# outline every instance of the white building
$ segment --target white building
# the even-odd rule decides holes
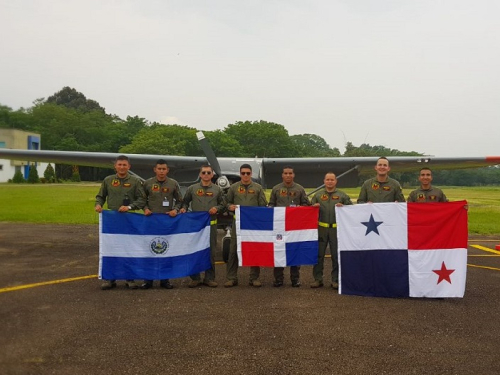
[[[0,148],[37,150],[41,149],[41,139],[40,134],[14,129],[4,129],[0,128]],[[46,163],[39,163],[31,161],[4,160],[0,159],[0,182],[6,182],[11,179],[18,170],[22,172],[25,179],[27,179],[29,174],[29,166],[34,165],[37,169],[38,174],[41,178],[48,164]]]

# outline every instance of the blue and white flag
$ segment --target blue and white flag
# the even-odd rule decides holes
[[[99,235],[99,278],[106,279],[141,279],[154,280],[184,277],[207,270],[211,267],[210,256],[210,215],[206,212],[191,212],[178,215],[173,218],[167,215],[155,214],[149,216],[133,213],[120,213],[116,211],[104,211],[100,214]]]

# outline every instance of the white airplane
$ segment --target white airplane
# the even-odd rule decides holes
[[[281,174],[284,166],[293,166],[298,182],[308,187],[322,185],[325,172],[334,172],[340,180],[339,185],[343,187],[354,187],[358,185],[358,174],[362,172],[372,172],[378,157],[333,157],[311,158],[256,158],[227,157],[217,158],[201,131],[197,135],[206,157],[140,154],[126,154],[130,160],[132,172],[145,179],[153,175],[152,169],[156,161],[161,158],[167,161],[170,170],[168,175],[177,180],[181,186],[186,186],[197,181],[200,167],[205,164],[211,164],[217,176],[216,183],[223,188],[227,188],[232,183],[239,180],[239,168],[243,163],[251,164],[253,172],[252,179],[268,189],[282,181]],[[26,150],[0,148],[0,159],[19,160],[29,162],[48,162],[62,164],[108,168],[112,168],[116,157],[123,154],[113,153],[68,151]],[[434,170],[445,169],[457,169],[476,168],[500,164],[500,156],[470,157],[392,156],[388,156],[392,172],[417,171],[426,166]]]

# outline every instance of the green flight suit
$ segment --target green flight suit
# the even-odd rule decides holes
[[[179,186],[176,180],[168,178],[164,181],[158,181],[156,176],[145,181],[143,186],[147,199],[144,209],[148,209],[155,213],[166,213],[174,209],[180,210],[183,201]]]
[[[188,188],[185,194],[182,206],[187,210],[190,204],[192,211],[208,211],[213,207],[217,207],[217,213],[222,213],[225,208],[225,198],[222,190],[218,185],[212,184],[208,186],[204,186],[200,183],[196,183]],[[217,242],[217,214],[211,216],[210,246],[211,252],[211,261],[212,267],[205,271],[204,282],[215,281],[215,254]],[[192,280],[200,280],[200,274],[195,274],[190,276]]]
[[[274,207],[304,206],[311,205],[304,189],[301,185],[294,182],[289,186],[285,185],[282,181],[282,183],[275,185],[272,190],[269,203],[269,206]],[[292,283],[299,282],[300,276],[300,266],[290,266],[290,278]],[[275,282],[283,282],[284,276],[284,267],[274,267],[274,276]]]
[[[226,196],[227,208],[231,205],[250,206],[267,206],[267,200],[262,186],[253,182],[247,185],[237,182],[230,186]],[[233,224],[231,230],[231,237],[230,250],[228,260],[226,267],[226,279],[237,282],[238,259],[237,252],[236,227],[235,220],[233,220]],[[250,269],[250,283],[259,278],[260,274],[260,267],[256,266],[252,266]]]
[[[345,193],[336,189],[329,193],[325,188],[315,193],[311,201],[313,205],[319,202],[320,206],[318,232],[319,249],[318,254],[318,263],[313,268],[313,276],[315,281],[323,285],[323,275],[324,261],[327,245],[329,245],[331,254],[332,263],[331,282],[338,282],[338,251],[337,232],[335,208],[337,203],[341,203],[344,205],[351,205],[353,204],[349,196]]]
[[[179,186],[176,180],[167,177],[164,181],[159,181],[156,177],[152,177],[144,182],[143,186],[146,197],[146,203],[144,207],[144,210],[148,209],[154,213],[164,214],[174,209],[178,211],[182,205],[182,197]],[[144,282],[152,284],[154,280],[144,280]],[[169,279],[164,279],[160,282],[165,283],[169,281]]]
[[[447,198],[440,188],[432,187],[432,186],[428,189],[422,189],[421,187],[411,192],[408,197],[408,202],[448,202]]]
[[[116,174],[108,176],[103,180],[99,191],[96,197],[95,205],[99,205],[103,208],[106,201],[109,210],[117,210],[122,206],[131,206],[132,210],[142,209],[145,204],[145,195],[142,184],[140,179],[127,173],[126,178],[119,178]]]
[[[96,197],[95,205],[100,205],[102,208],[107,200],[108,209],[117,211],[122,206],[130,206],[132,210],[141,209],[144,207],[146,200],[141,180],[133,175],[127,173],[126,177],[120,178],[117,174],[108,176],[103,181]],[[111,283],[115,282],[115,280],[109,280]],[[127,280],[127,282],[134,281],[132,280]]]
[[[405,202],[404,196],[402,192],[402,189],[398,181],[390,178],[385,182],[379,182],[376,177],[374,177],[365,181],[361,188],[357,202],[358,204],[361,203],[374,202],[372,203],[389,202]]]

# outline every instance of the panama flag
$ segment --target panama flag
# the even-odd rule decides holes
[[[288,207],[260,207],[238,206],[236,210],[236,228],[238,257],[240,266],[251,266],[280,267],[316,264],[318,259],[318,220],[319,208],[310,206]]]
[[[339,293],[344,294],[386,297],[463,297],[465,291],[468,235],[466,201],[443,203],[381,203],[336,207],[339,260]]]
[[[162,214],[154,214],[150,216],[134,213],[120,213],[116,211],[104,211],[100,214],[99,233],[99,278],[106,279],[141,279],[154,280],[184,277],[207,270],[211,267],[210,256],[210,218],[208,212],[190,212],[172,217]]]

